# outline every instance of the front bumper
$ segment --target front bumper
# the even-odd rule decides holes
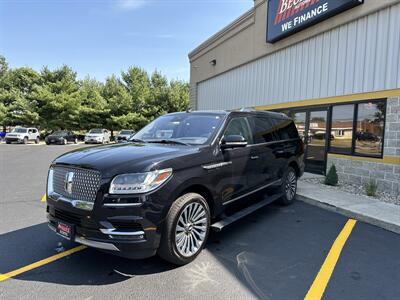
[[[82,236],[73,236],[73,241],[90,247],[111,251],[119,251],[119,250],[114,244],[110,243],[102,242],[88,239]],[[56,229],[52,221],[51,222],[49,217],[49,221],[48,225],[51,230],[55,232],[56,232]],[[63,237],[65,236],[59,235]]]
[[[23,138],[13,137],[5,137],[5,141],[8,142],[16,142],[21,143],[23,142]]]
[[[119,143],[126,143],[128,141],[128,137],[121,136],[117,136],[116,140],[118,144]]]
[[[78,243],[117,255],[129,258],[138,259],[154,256],[159,246],[164,210],[163,206],[157,206],[153,200],[154,196],[143,196],[147,198],[140,205],[126,206],[108,206],[97,200],[92,211],[87,211],[73,207],[70,203],[60,200],[56,201],[48,196],[47,216],[49,226],[54,232],[58,222],[65,222],[74,226],[74,232],[72,240]],[[101,197],[103,201],[107,197]]]
[[[62,144],[64,143],[64,139],[46,139],[45,142],[49,144]]]
[[[102,140],[94,139],[85,139],[84,142],[88,144],[90,143],[95,144],[101,144],[102,142]]]

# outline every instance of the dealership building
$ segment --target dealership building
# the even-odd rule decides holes
[[[272,110],[286,113],[294,119],[299,132],[306,144],[305,162],[307,172],[325,174],[331,165],[335,163],[340,179],[362,186],[372,180],[376,182],[379,190],[397,194],[400,190],[400,0],[255,0],[253,8],[205,41],[190,53],[190,101],[193,109],[202,110],[252,108],[258,110]]]

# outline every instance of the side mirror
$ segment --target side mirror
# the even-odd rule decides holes
[[[221,141],[221,149],[235,148],[244,147],[248,144],[246,140],[243,136],[239,135],[226,135],[228,136],[224,136]]]

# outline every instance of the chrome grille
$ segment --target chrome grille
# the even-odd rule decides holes
[[[99,171],[68,167],[64,167],[56,166],[53,173],[53,191],[58,194],[68,199],[85,201],[88,202],[94,202],[98,191],[100,186],[100,180],[101,176]],[[69,172],[73,172],[72,185],[71,193],[68,192],[65,186],[66,184],[66,177]]]

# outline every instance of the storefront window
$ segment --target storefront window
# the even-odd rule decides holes
[[[333,106],[332,111],[331,131],[330,138],[330,152],[336,153],[351,154],[352,146],[353,130],[354,108],[354,104],[349,105],[341,105]]]
[[[307,147],[314,144],[326,145],[331,153],[363,156],[382,157],[383,153],[384,123],[385,125],[385,100],[373,100],[369,102],[362,101],[357,103],[332,105],[331,110],[329,142],[325,141],[325,131],[327,119],[323,112],[329,106],[318,108],[302,108],[302,112],[291,110],[281,111],[293,119],[297,128],[299,135],[305,142]],[[314,154],[310,156],[316,157]],[[305,131],[308,127],[308,132]]]
[[[293,112],[289,115],[293,119],[295,124],[297,128],[297,130],[301,139],[304,139],[305,131],[306,117],[306,113],[304,112]]]
[[[374,156],[381,156],[382,152],[382,147],[384,130],[385,106],[384,102],[370,102],[368,103],[362,103],[358,104],[358,109],[356,126],[355,141],[355,153],[363,155]]]

